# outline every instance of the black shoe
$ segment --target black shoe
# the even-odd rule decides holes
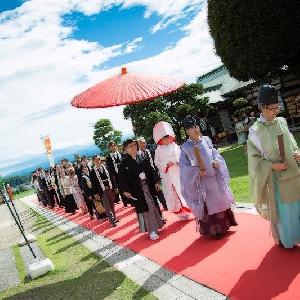
[[[222,233],[216,233],[214,236],[215,241],[216,240],[220,240],[222,237]]]

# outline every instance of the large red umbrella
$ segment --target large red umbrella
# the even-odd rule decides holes
[[[162,76],[154,76],[131,73],[127,73],[126,68],[122,68],[121,74],[105,80],[97,84],[78,95],[74,97],[71,103],[74,106],[80,108],[100,108],[131,104],[142,101],[151,99],[168,94],[177,90],[183,85],[183,82]]]

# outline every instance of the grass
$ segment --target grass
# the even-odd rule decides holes
[[[251,202],[249,195],[249,185],[248,174],[247,157],[243,153],[243,146],[232,145],[232,146],[221,148],[220,151],[222,155],[226,161],[230,174],[231,178],[231,188],[235,197],[236,201],[241,202]],[[300,144],[300,133],[296,133],[294,136],[299,146]]]
[[[19,276],[20,281],[23,282],[25,280],[26,274],[25,266],[24,266],[22,257],[20,251],[19,247],[16,245],[15,244],[12,248],[16,263],[17,269]]]
[[[35,280],[29,281],[25,277],[25,271],[18,247],[12,247],[15,255],[21,283],[16,287],[0,293],[0,299],[86,299],[115,299],[113,300],[140,299],[150,300],[156,298],[147,291],[140,287],[120,272],[111,267],[100,257],[92,253],[85,247],[73,238],[53,225],[43,217],[37,214],[36,219],[35,229],[42,233],[38,237],[37,241],[42,251],[47,257],[51,259],[55,266],[55,270]]]
[[[14,198],[17,199],[24,198],[22,197],[28,196],[35,193],[35,190],[33,189],[32,189],[22,192],[19,193],[14,195]]]

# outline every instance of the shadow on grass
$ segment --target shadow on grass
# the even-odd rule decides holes
[[[36,300],[45,299],[104,299],[117,291],[126,278],[126,276],[110,267],[107,263],[99,260],[97,263],[86,271],[80,276],[75,278],[61,281],[39,287],[36,287],[9,297],[3,299],[38,299]],[[127,291],[125,289],[125,294],[119,295],[110,299],[132,299],[127,293],[133,292],[131,290]],[[142,289],[138,294],[138,299],[141,299],[145,295],[150,294]]]

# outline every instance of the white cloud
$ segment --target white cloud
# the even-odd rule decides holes
[[[207,21],[207,10],[205,6],[188,25],[183,28],[186,34],[183,38],[179,40],[176,44],[166,49],[161,53],[157,55],[140,61],[136,61],[128,64],[128,68],[137,71],[142,72],[146,70],[155,74],[163,74],[176,77],[190,82],[195,81],[196,77],[211,70],[211,69],[220,65],[221,63],[220,58],[215,55],[212,38],[210,38]]]
[[[119,67],[101,71],[100,65],[114,57],[134,52],[138,47],[142,47],[142,37],[109,47],[104,47],[98,43],[72,39],[70,35],[74,29],[74,25],[63,23],[63,15],[77,10],[89,16],[109,8],[113,5],[120,5],[124,8],[142,4],[145,8],[145,18],[156,12],[162,19],[151,31],[156,32],[181,18],[193,8],[198,11],[202,1],[188,0],[159,0],[125,0],[121,1],[84,0],[31,0],[14,10],[0,14],[0,103],[1,107],[0,120],[1,124],[0,131],[1,146],[0,151],[0,162],[7,164],[12,159],[16,160],[23,156],[44,151],[39,136],[50,133],[54,147],[58,148],[71,145],[92,142],[92,125],[98,118],[110,118],[114,127],[126,133],[131,132],[131,123],[123,119],[122,108],[116,108],[101,110],[78,110],[69,105],[72,97],[99,81],[120,72]],[[220,64],[220,60],[214,54],[212,42],[207,29],[206,9],[196,15],[184,29],[185,37],[158,55],[127,64],[129,71],[136,71],[170,75],[189,81],[194,81],[195,77]]]

